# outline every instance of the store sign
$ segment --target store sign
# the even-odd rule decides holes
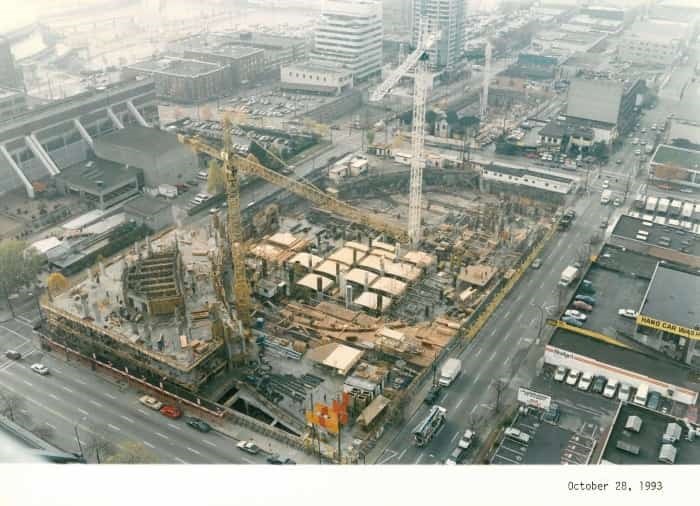
[[[551,397],[522,387],[520,387],[518,391],[517,398],[518,401],[527,405],[535,407],[540,409],[547,410],[549,409],[551,402]]]
[[[693,329],[678,325],[668,322],[648,317],[640,314],[638,315],[636,320],[639,325],[671,333],[680,336],[692,339],[700,340],[700,329]]]

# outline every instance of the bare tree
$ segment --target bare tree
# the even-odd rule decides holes
[[[21,420],[23,416],[22,410],[25,404],[24,399],[25,398],[4,389],[0,391],[0,414],[8,418],[13,422],[17,422]]]
[[[29,431],[41,439],[46,440],[51,440],[54,436],[54,430],[46,424],[40,424],[42,425],[37,425],[30,428]]]
[[[121,464],[153,464],[159,462],[158,457],[151,453],[143,444],[134,441],[130,441],[125,443],[113,454],[108,457],[105,461],[106,463]]]
[[[504,379],[497,379],[492,383],[496,396],[495,409],[496,413],[500,412],[501,408],[501,404],[503,393],[507,388],[508,384]]]
[[[467,418],[467,422],[466,427],[476,433],[478,427],[483,423],[485,417],[481,414],[478,414],[475,412],[470,413]]]
[[[94,456],[98,464],[115,454],[117,450],[116,446],[106,437],[106,432],[102,428],[95,426],[89,426],[87,431],[82,431],[87,434],[81,438],[81,441],[84,457]]]

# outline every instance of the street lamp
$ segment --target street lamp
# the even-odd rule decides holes
[[[544,309],[540,306],[536,304],[532,301],[530,305],[534,308],[537,309],[540,315],[540,319],[539,320],[537,338],[541,338],[541,335],[544,324],[545,314]]]
[[[83,416],[80,420],[76,421],[75,425],[74,426],[74,430],[80,453],[81,458],[84,458],[84,454],[82,445],[80,440],[78,428],[80,423],[86,420],[88,416]]]

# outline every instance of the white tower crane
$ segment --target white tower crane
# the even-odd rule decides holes
[[[390,76],[375,89],[370,96],[370,101],[379,101],[389,92],[410,69],[414,67],[414,84],[412,130],[412,155],[410,167],[408,231],[410,245],[415,245],[421,240],[421,225],[422,173],[424,161],[425,115],[427,94],[431,81],[427,66],[427,52],[438,38],[438,34],[429,33],[420,37],[418,47],[392,72]]]
[[[484,126],[486,122],[486,117],[488,113],[488,96],[490,80],[491,64],[491,54],[492,50],[490,42],[487,40],[485,47],[485,58],[483,72],[483,79],[481,100],[480,107],[480,121],[482,126]]]

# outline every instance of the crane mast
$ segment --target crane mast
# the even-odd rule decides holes
[[[414,77],[414,87],[412,129],[412,154],[410,168],[408,228],[409,241],[413,246],[421,241],[422,182],[423,176],[425,128],[425,112],[429,77],[427,69],[427,53],[423,53],[416,63]]]

